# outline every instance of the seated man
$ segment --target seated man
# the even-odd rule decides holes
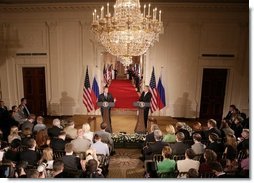
[[[97,134],[96,133],[94,137],[95,143],[91,145],[91,149],[92,148],[96,150],[96,154],[110,155],[109,154],[109,148],[107,144],[102,142],[101,141],[101,137]]]
[[[188,172],[189,170],[189,169],[193,168],[197,170],[197,171],[199,170],[200,162],[192,159],[196,156],[195,155],[194,151],[190,148],[186,150],[185,155],[185,159],[183,160],[178,160],[177,163],[177,170],[180,172]]]
[[[52,127],[48,129],[48,134],[51,139],[57,137],[58,137],[59,133],[63,130],[61,124],[60,120],[57,118],[53,120],[53,125]]]
[[[60,159],[63,161],[64,165],[64,169],[66,172],[70,170],[72,171],[81,170],[80,158],[77,157],[73,155],[73,144],[69,143],[68,142],[65,146],[65,150],[66,154]]]
[[[187,144],[183,143],[183,142],[185,138],[185,137],[183,132],[178,132],[176,135],[176,143],[172,144],[170,144],[171,149],[173,150],[172,154],[175,155],[184,155],[186,150],[190,147]]]
[[[73,120],[69,120],[67,123],[67,125],[64,129],[64,130],[66,133],[67,138],[70,139],[76,139],[77,137],[77,129],[75,128],[75,124]]]
[[[203,144],[201,142],[202,137],[201,136],[199,133],[195,133],[194,135],[193,133],[193,139],[194,143],[191,147],[195,154],[203,154],[205,150],[206,146]]]
[[[68,142],[65,141],[66,135],[67,134],[63,131],[62,130],[58,136],[58,138],[53,138],[51,141],[51,146],[54,151],[61,151],[62,149],[62,152],[65,148],[65,144]]]
[[[33,131],[35,119],[37,117],[33,114],[30,114],[27,121],[26,121],[21,125],[21,129],[23,133],[24,129],[29,128],[30,128],[31,131]]]
[[[114,151],[114,143],[112,137],[110,133],[105,131],[107,127],[107,123],[102,122],[100,126],[101,130],[94,133],[97,134],[101,137],[101,141],[105,143],[109,146],[110,152],[110,153]]]
[[[87,139],[83,137],[83,131],[82,129],[78,129],[77,134],[77,138],[71,141],[72,145],[73,143],[73,148],[75,153],[84,152],[85,152],[90,148],[91,144],[90,140]]]
[[[163,135],[161,131],[159,130],[155,130],[154,133],[155,143],[144,147],[143,149],[144,155],[145,160],[150,160],[152,159],[154,154],[161,154],[162,150],[165,145],[167,145],[167,143],[163,142],[162,141]]]
[[[53,178],[63,178],[65,177],[63,172],[64,170],[64,164],[62,160],[55,160],[53,163]]]
[[[29,165],[36,165],[38,162],[40,158],[39,154],[35,151],[36,143],[36,142],[33,138],[29,139],[27,143],[28,147],[28,149],[21,152],[20,155],[20,161],[27,161]]]
[[[37,120],[37,124],[34,126],[33,131],[34,132],[36,133],[40,131],[41,130],[42,130],[46,129],[46,125],[44,123],[44,118],[42,116],[38,116],[36,122]]]

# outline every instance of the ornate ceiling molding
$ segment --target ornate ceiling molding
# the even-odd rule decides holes
[[[102,2],[96,1],[95,1],[91,3],[57,3],[35,4],[0,4],[0,12],[5,13],[9,13],[30,12],[46,12],[67,11],[93,11],[94,8],[97,8],[101,6]],[[164,9],[210,9],[240,11],[249,11],[249,7],[248,4],[242,3],[191,3],[181,2],[183,3],[161,2],[153,2],[153,4]]]

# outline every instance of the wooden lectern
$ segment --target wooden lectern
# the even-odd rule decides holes
[[[97,102],[97,106],[101,107],[103,111],[103,122],[107,123],[107,126],[106,131],[110,133],[112,133],[111,119],[110,112],[110,108],[115,106],[115,103],[113,102]]]
[[[141,102],[137,101],[139,102],[134,102],[133,105],[134,106],[138,108],[138,115],[137,122],[135,128],[135,133],[146,133],[145,125],[144,120],[144,108],[146,107],[150,107],[150,103],[148,102],[144,103],[146,102]]]

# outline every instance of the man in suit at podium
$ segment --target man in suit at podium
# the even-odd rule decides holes
[[[139,101],[147,103],[150,103],[152,96],[152,95],[149,91],[149,87],[147,84],[144,88],[144,90],[141,95],[139,99]],[[147,128],[147,123],[149,111],[149,107],[144,107],[144,118],[145,128]]]
[[[108,87],[106,86],[105,85],[103,93],[99,95],[98,100],[98,102],[113,102],[117,101],[113,98],[112,93],[111,95],[108,91]],[[111,125],[111,116],[110,111],[111,113],[111,108],[109,108],[109,121]],[[101,106],[101,114],[103,118],[103,109]]]

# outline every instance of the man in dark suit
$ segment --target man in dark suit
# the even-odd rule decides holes
[[[150,86],[146,85],[143,92],[142,93],[139,99],[139,101],[147,103],[150,103],[152,96],[152,95],[149,91],[149,87]],[[144,110],[144,118],[145,128],[147,128],[147,123],[149,111],[149,107],[145,107]]]
[[[65,149],[65,145],[68,143],[65,141],[66,137],[66,133],[63,131],[61,131],[58,136],[58,138],[53,138],[51,141],[51,148],[55,151],[63,151]]]
[[[20,107],[21,111],[24,116],[24,117],[28,118],[30,114],[30,112],[28,108],[27,107],[27,99],[26,98],[22,98],[21,101]]]
[[[176,143],[172,144],[170,144],[170,146],[172,150],[172,154],[175,155],[184,155],[186,150],[190,147],[187,144],[183,143],[183,142],[185,138],[184,133],[182,132],[178,132],[176,135]]]
[[[108,87],[106,86],[105,85],[103,93],[99,95],[98,100],[98,102],[113,102],[117,101],[113,98],[112,93],[111,95],[108,91]],[[111,108],[109,108],[109,117],[110,127],[111,125]],[[101,106],[101,114],[103,118],[103,109]],[[111,130],[111,127],[110,128]]]

